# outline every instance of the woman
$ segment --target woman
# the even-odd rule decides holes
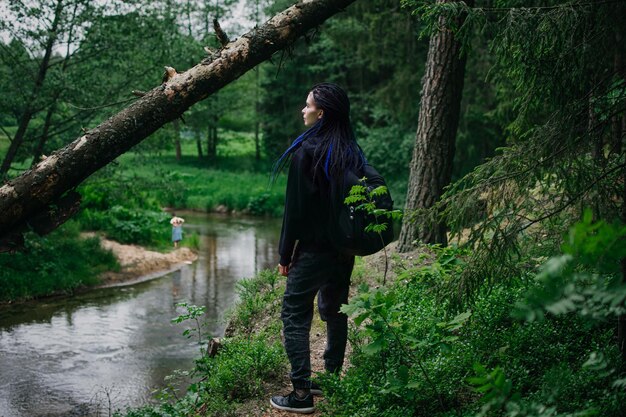
[[[291,160],[286,191],[284,216],[279,246],[280,260],[278,267],[280,275],[287,276],[287,285],[283,301],[281,317],[283,322],[284,344],[291,366],[290,376],[294,389],[288,396],[273,396],[270,401],[274,408],[301,413],[310,413],[314,411],[313,394],[321,393],[315,384],[312,388],[309,337],[314,305],[314,297],[318,295],[318,307],[321,317],[327,324],[327,342],[324,356],[325,370],[332,373],[339,372],[343,364],[347,338],[347,316],[339,311],[341,305],[347,303],[351,272],[354,264],[354,257],[343,255],[334,249],[327,236],[328,230],[332,227],[330,215],[330,188],[333,182],[339,181],[346,169],[358,170],[363,166],[365,159],[356,141],[349,119],[350,103],[345,91],[335,84],[323,83],[314,86],[309,93],[302,111],[304,123],[309,129],[295,140],[274,166],[274,176],[290,157]]]

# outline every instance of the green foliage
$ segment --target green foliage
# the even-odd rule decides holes
[[[361,123],[356,126],[358,140],[369,162],[379,170],[387,179],[393,195],[399,204],[403,204],[405,199],[409,165],[415,138],[414,128],[403,127],[388,121],[388,117],[380,115],[387,122],[382,126],[371,126]]]
[[[50,295],[56,293],[71,293],[81,287],[98,284],[98,274],[105,271],[120,268],[112,253],[101,248],[98,238],[79,239],[79,226],[73,222],[69,222],[56,231],[45,237],[40,237],[31,232],[26,235],[25,250],[14,254],[4,253],[0,254],[0,301],[10,301]]]
[[[184,313],[171,320],[174,323],[179,324],[186,321],[193,321],[194,326],[183,331],[183,335],[188,338],[190,338],[196,335],[199,344],[203,344],[202,329],[202,324],[200,321],[200,317],[205,314],[206,308],[205,306],[200,307],[188,304],[187,302],[176,303],[176,306],[185,309]]]
[[[103,232],[110,238],[122,243],[132,243],[155,247],[168,247],[171,237],[168,214],[163,212],[156,198],[150,194],[150,188],[145,180],[136,176],[114,175],[112,168],[98,174],[91,180],[82,185],[79,190],[82,196],[81,210],[76,218],[83,229]]]
[[[264,379],[274,378],[278,377],[278,373],[284,368],[286,358],[280,342],[269,343],[263,338],[254,337],[250,339],[230,339],[225,342],[219,355],[212,358],[205,357],[198,362],[198,370],[204,374],[208,375],[209,379],[198,387],[198,392],[209,402],[214,395],[235,402],[248,398],[264,394],[263,385]]]
[[[343,203],[348,206],[352,206],[358,211],[364,211],[367,216],[367,220],[371,222],[365,226],[365,232],[372,232],[377,233],[382,242],[383,240],[382,232],[386,231],[389,223],[379,221],[382,217],[386,217],[390,221],[399,220],[402,216],[401,210],[392,210],[377,208],[377,198],[386,196],[389,193],[387,187],[381,186],[371,189],[366,184],[366,177],[359,180],[361,184],[357,184],[353,185]],[[386,247],[383,247],[385,262],[385,266],[383,278],[383,284],[386,284],[388,268],[388,257]]]
[[[457,38],[461,39],[463,44],[467,47],[469,30],[467,29],[470,25],[466,22],[462,25],[459,25],[460,16],[470,15],[470,21],[476,16],[471,13],[473,9],[469,7],[466,2],[459,1],[441,2],[418,0],[401,0],[402,6],[411,9],[413,14],[417,15],[423,23],[420,33],[420,37],[430,36],[434,33],[441,30],[442,26],[442,18],[445,19],[445,27],[454,32]]]
[[[150,246],[164,246],[169,242],[170,230],[167,213],[147,210],[128,208],[121,206],[114,206],[106,211],[99,211],[88,209],[84,209],[79,217],[82,227],[88,230],[104,231],[108,237],[121,243],[132,243]]]
[[[334,395],[329,400],[331,414],[336,415],[393,416],[418,410],[430,415],[450,401],[449,394],[452,388],[451,381],[442,376],[451,370],[445,368],[455,361],[461,346],[457,335],[472,314],[468,312],[452,317],[447,316],[443,303],[437,303],[433,297],[418,296],[422,284],[412,282],[408,284],[397,284],[390,288],[383,287],[371,290],[366,286],[361,286],[359,294],[341,310],[354,318],[355,325],[363,327],[358,330],[358,339],[352,359],[354,368],[350,369]],[[392,402],[396,407],[387,409]],[[349,398],[345,405],[339,404]]]
[[[537,276],[537,285],[528,295],[526,300],[518,305],[516,316],[530,321],[543,318],[546,312],[557,315],[561,315],[576,312],[590,319],[603,321],[625,314],[626,286],[622,281],[620,261],[626,257],[626,246],[624,242],[626,235],[626,227],[618,224],[608,224],[603,221],[593,222],[591,212],[587,211],[582,221],[574,225],[570,230],[568,240],[563,246],[564,254],[550,258]]]
[[[484,404],[476,417],[484,417],[504,409],[504,415],[508,417],[580,417],[595,416],[599,414],[594,410],[589,410],[572,413],[559,413],[556,407],[533,403],[525,404],[520,402],[521,398],[520,393],[514,392],[512,381],[506,377],[502,369],[498,367],[490,371],[480,364],[475,364],[474,369],[476,376],[468,378],[468,383],[475,386],[476,391],[483,394],[482,401]]]
[[[262,164],[258,166],[250,162],[249,156],[241,156],[219,157],[211,162],[188,157],[177,163],[172,157],[152,155],[148,157],[141,155],[126,155],[120,159],[120,169],[125,177],[134,178],[137,183],[144,184],[150,198],[157,202],[162,206],[207,211],[224,210],[279,217],[282,213],[284,202],[284,187],[287,180],[281,175],[273,187],[269,187],[269,169]]]
[[[366,231],[373,231],[379,233],[386,230],[387,225],[378,223],[379,217],[386,217],[393,220],[399,220],[402,216],[401,210],[394,210],[378,209],[376,206],[376,198],[389,194],[386,186],[379,186],[370,190],[367,186],[358,184],[352,186],[347,197],[343,200],[345,205],[355,205],[356,210],[364,211],[369,215],[373,216],[375,223],[366,226]],[[366,177],[359,180],[364,184]]]
[[[228,313],[230,326],[237,329],[243,334],[249,334],[255,332],[254,325],[261,315],[277,318],[280,307],[280,298],[284,291],[284,287],[277,285],[280,278],[276,270],[263,270],[254,277],[250,279],[244,279],[237,282],[237,290],[239,297],[239,301],[236,307]]]
[[[600,321],[595,327],[591,327],[585,317],[566,315],[562,317],[546,316],[543,321],[519,322],[512,319],[513,306],[524,299],[527,288],[519,281],[517,285],[484,287],[475,299],[471,311],[455,315],[452,305],[441,298],[440,288],[468,266],[464,261],[468,251],[451,248],[434,248],[435,259],[430,255],[424,255],[425,266],[401,271],[394,286],[372,289],[362,286],[358,294],[342,310],[353,318],[356,326],[350,338],[353,345],[352,365],[341,380],[321,380],[329,392],[324,408],[328,415],[391,416],[405,415],[448,416],[456,415],[471,416],[502,415],[511,416],[581,416],[586,415],[619,416],[626,393],[620,388],[625,370],[613,341],[610,323]]]

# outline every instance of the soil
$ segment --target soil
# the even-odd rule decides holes
[[[109,271],[102,273],[99,277],[102,283],[99,287],[110,287],[134,284],[155,278],[179,268],[183,265],[197,260],[198,256],[194,251],[186,247],[180,247],[168,253],[162,253],[146,249],[140,246],[123,244],[100,237],[102,247],[109,250],[116,256],[121,267],[120,272]],[[82,235],[88,237],[95,236],[95,233],[85,233]]]

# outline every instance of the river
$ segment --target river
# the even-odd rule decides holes
[[[154,390],[164,387],[166,377],[178,369],[189,370],[199,353],[197,341],[183,337],[182,332],[188,327],[184,324],[172,324],[170,320],[184,311],[175,304],[183,302],[206,307],[207,335],[222,336],[225,327],[224,312],[236,302],[236,284],[239,279],[252,276],[259,270],[275,266],[278,262],[277,247],[280,220],[185,213],[185,234],[196,232],[200,235],[199,259],[192,264],[153,280],[132,286],[94,290],[77,296],[47,299],[8,306],[0,309],[0,417],[106,416],[112,410],[122,410],[148,403],[153,397]]]

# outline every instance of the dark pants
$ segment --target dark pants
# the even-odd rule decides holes
[[[286,290],[284,295],[281,318],[283,322],[284,346],[291,364],[290,378],[295,388],[310,388],[311,371],[309,338],[314,306],[314,297],[318,294],[318,307],[321,319],[327,323],[327,342],[324,355],[325,369],[330,372],[337,372],[343,364],[347,338],[347,316],[339,311],[341,305],[347,303],[351,274],[354,263],[354,257],[342,255],[334,252],[317,253],[311,252],[301,252],[296,254],[288,274]]]

